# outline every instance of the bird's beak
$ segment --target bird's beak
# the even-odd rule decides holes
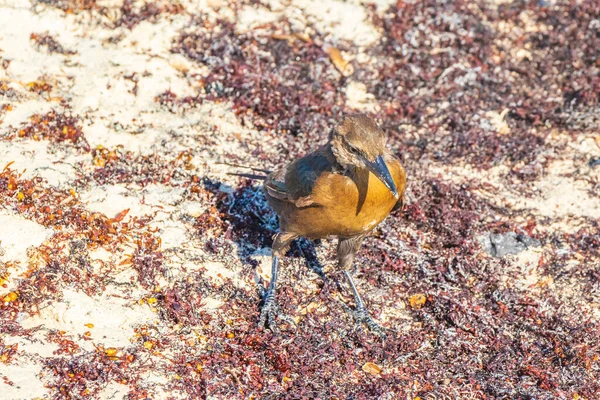
[[[366,160],[365,159],[368,170],[373,173],[390,191],[397,200],[398,196],[399,198],[396,186],[391,175],[387,166],[382,156],[381,155],[376,158],[374,162]]]

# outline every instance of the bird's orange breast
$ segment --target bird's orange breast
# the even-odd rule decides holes
[[[361,170],[350,176],[340,174],[328,173],[321,175],[315,183],[311,196],[318,205],[314,207],[297,208],[286,216],[286,230],[311,238],[321,238],[333,235],[345,237],[355,236],[368,233],[386,218],[398,201],[376,176],[365,170]],[[386,162],[398,189],[399,196],[403,196],[406,182],[406,175],[403,167],[397,159],[389,157]]]

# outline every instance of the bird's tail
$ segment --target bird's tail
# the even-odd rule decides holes
[[[251,179],[260,180],[264,180],[268,177],[266,176],[272,172],[269,170],[252,167],[235,164],[223,163],[219,164],[226,165],[232,167],[245,169],[249,169],[253,171],[262,172],[267,175],[261,175],[249,173],[229,172],[228,171],[227,175],[243,177]]]
[[[265,175],[250,174],[242,173],[236,173],[228,172],[227,175],[233,176],[237,176],[251,179],[258,180],[264,180],[268,177]]]

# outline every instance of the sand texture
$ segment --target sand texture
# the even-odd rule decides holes
[[[394,1],[270,0],[230,2],[223,0],[0,0],[0,399],[18,399],[588,399],[600,399],[600,7],[597,0],[520,2],[502,1]],[[264,200],[259,181],[227,175],[238,170],[225,163],[245,165],[272,170],[324,143],[333,124],[346,112],[369,112],[389,135],[389,146],[405,165],[409,177],[406,206],[377,227],[357,257],[354,276],[373,317],[388,331],[385,341],[353,324],[351,295],[335,265],[335,239],[296,242],[282,264],[278,296],[280,307],[297,325],[278,319],[278,333],[258,328],[258,285],[269,282],[271,237],[277,232],[277,219]]]

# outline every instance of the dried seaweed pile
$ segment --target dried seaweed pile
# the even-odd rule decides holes
[[[554,139],[559,133],[573,140],[596,126],[600,109],[600,9],[594,0],[556,6],[525,1],[494,6],[485,2],[449,1],[399,2],[381,15],[369,7],[370,22],[383,34],[380,40],[354,61],[355,74],[346,78],[335,68],[323,44],[333,39],[319,32],[304,41],[290,36],[291,24],[284,16],[255,30],[239,34],[233,22],[193,15],[172,42],[171,52],[207,69],[206,74],[186,76],[199,85],[194,96],[183,96],[169,90],[156,91],[155,108],[186,118],[199,108],[230,102],[242,128],[259,132],[235,158],[272,166],[303,153],[325,138],[334,120],[350,110],[344,88],[350,79],[364,84],[376,103],[376,116],[390,135],[390,144],[409,172],[409,201],[404,210],[390,217],[366,242],[357,260],[357,278],[373,316],[389,330],[385,342],[356,328],[342,303],[352,304],[331,265],[334,247],[328,240],[317,244],[317,255],[327,274],[325,281],[304,266],[317,263],[308,244],[295,245],[284,264],[278,296],[283,312],[297,318],[298,328],[284,325],[277,334],[257,329],[258,298],[253,281],[259,253],[269,246],[277,226],[256,182],[242,180],[231,191],[219,176],[203,175],[195,163],[200,152],[208,164],[224,156],[209,140],[222,133],[216,128],[205,136],[169,137],[173,142],[192,143],[189,151],[158,150],[148,156],[124,149],[89,146],[84,118],[70,113],[67,101],[50,113],[38,114],[0,138],[8,142],[47,141],[55,151],[83,156],[72,190],[57,189],[40,178],[27,179],[8,165],[0,174],[0,206],[54,230],[54,236],[30,254],[31,268],[0,306],[1,334],[33,338],[37,329],[24,329],[19,323],[22,313],[35,314],[43,303],[61,300],[65,290],[80,290],[92,296],[117,287],[130,302],[153,310],[154,321],[139,325],[130,345],[116,348],[94,344],[95,351],[83,350],[81,344],[92,338],[60,331],[49,332],[44,340],[58,346],[52,357],[35,358],[44,365],[42,378],[57,399],[98,398],[110,382],[126,385],[129,399],[154,398],[168,393],[175,398],[468,398],[595,399],[600,395],[600,324],[591,307],[598,306],[600,284],[599,219],[579,218],[580,228],[565,232],[544,228],[557,221],[526,210],[515,210],[498,203],[506,188],[475,178],[457,185],[453,177],[433,172],[428,165],[469,168],[482,176],[492,168],[506,167],[501,183],[529,199],[552,161],[568,150],[567,142]],[[171,218],[188,231],[192,248],[164,250],[156,215],[129,218],[126,210],[113,217],[87,211],[78,194],[98,185],[133,185],[182,192]],[[537,238],[542,244],[535,266],[539,279],[528,285],[514,283],[524,278],[517,258],[493,258],[483,251],[479,237],[488,233],[518,232]],[[185,8],[167,2],[136,4],[126,0],[113,27],[123,29],[185,13]],[[67,13],[111,14],[93,1],[40,1]],[[67,56],[77,53],[46,34],[37,34],[32,45]],[[90,253],[100,249],[128,255],[119,266],[90,262]],[[215,280],[202,265],[219,261],[235,273]],[[19,349],[0,341],[0,361],[11,364],[20,358]],[[18,94],[0,81],[0,97],[17,102]],[[202,212],[192,213],[178,207],[188,201],[202,204]],[[115,271],[130,268],[134,277],[123,284]],[[349,54],[356,50],[350,42],[335,43]],[[215,311],[208,308],[209,298],[223,302]],[[0,263],[0,278],[11,267]],[[597,181],[590,195],[599,198]],[[242,3],[231,7],[238,14]]]

